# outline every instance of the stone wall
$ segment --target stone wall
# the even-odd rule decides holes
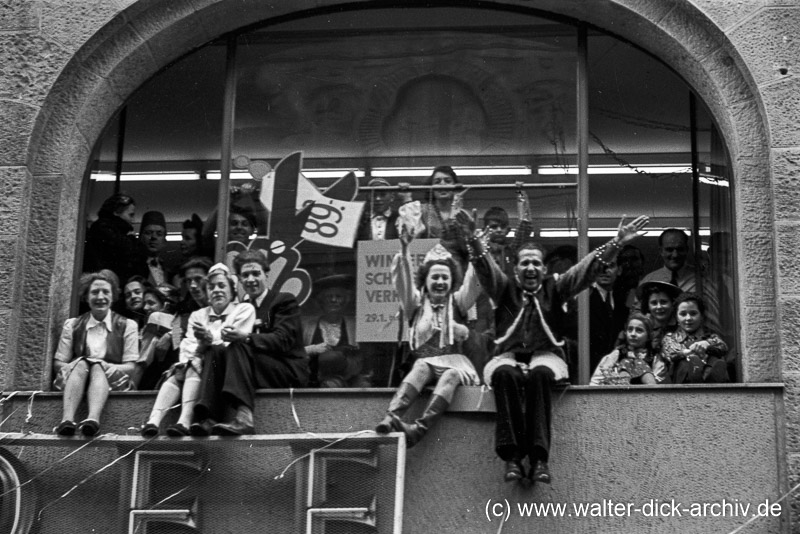
[[[0,125],[0,279],[7,290],[0,298],[0,382],[5,390],[46,388],[50,377],[49,359],[59,325],[67,315],[73,291],[76,242],[81,238],[78,216],[84,176],[92,147],[104,125],[135,88],[176,57],[218,35],[246,24],[302,10],[337,5],[335,0],[268,2],[232,0],[116,1],[87,0],[63,1],[11,0],[0,5],[0,114],[4,119]],[[507,0],[494,3],[524,9],[533,7],[583,20],[628,39],[656,55],[681,74],[710,108],[731,153],[734,174],[739,301],[744,378],[749,382],[784,381],[789,484],[800,482],[800,354],[796,342],[800,320],[800,275],[795,267],[800,221],[796,192],[800,171],[800,78],[797,74],[800,45],[800,0],[645,0],[540,0]],[[796,510],[800,511],[800,500],[793,499]]]
[[[483,395],[478,387],[461,387],[452,407],[418,446],[408,450],[405,472],[404,534],[498,532],[499,518],[486,519],[487,507],[507,501],[515,510],[503,528],[504,533],[546,532],[559,533],[629,532],[688,533],[731,532],[751,518],[742,516],[712,517],[711,504],[725,502],[755,507],[767,501],[774,502],[783,492],[782,433],[775,431],[782,412],[782,387],[773,385],[725,387],[663,386],[656,395],[650,387],[618,388],[575,387],[555,393],[551,463],[553,484],[530,487],[503,482],[504,464],[493,454],[494,418],[491,394]],[[345,434],[369,430],[382,417],[392,392],[385,390],[327,392],[311,390],[261,392],[256,401],[256,423],[259,433],[280,435],[304,432]],[[13,397],[3,406],[6,430],[49,433],[60,419],[60,396],[53,394]],[[153,403],[153,393],[112,394],[102,423],[105,439],[114,440],[114,434],[134,436]],[[87,441],[83,438],[66,438],[46,446],[26,445],[26,439],[36,440],[36,433],[26,437],[6,436],[9,446],[26,446],[20,459],[32,474],[43,471]],[[247,525],[260,513],[247,508],[269,509],[268,498],[241,494],[236,484],[215,489],[231,503],[224,521],[230,532],[263,532]],[[114,531],[87,521],[95,505],[90,499],[73,497],[69,502],[49,507],[40,532],[77,531],[64,526],[83,520],[82,532],[96,526],[98,532]],[[262,448],[266,457],[253,468],[264,478],[262,491],[298,455]],[[516,505],[528,503],[567,503],[572,517],[521,517]],[[775,533],[788,532],[788,510],[778,516],[758,519],[742,532]],[[67,466],[49,472],[47,502],[69,489],[71,484],[61,480],[65,474],[79,480],[92,474],[90,469],[77,478]],[[579,518],[571,506],[581,503],[624,505],[618,516],[610,515]],[[219,470],[234,462],[230,455],[245,454],[240,443],[227,448],[216,448],[211,470]],[[120,478],[106,484],[104,521],[116,520],[116,499]],[[115,460],[101,449],[86,449],[103,455],[91,459],[94,471]],[[649,502],[670,503],[658,517],[649,516],[642,506]],[[706,512],[692,518],[693,503],[707,504]],[[410,419],[421,411],[424,402],[419,400],[408,413]],[[73,509],[66,519],[53,514],[53,509]],[[118,454],[142,442],[124,442]],[[673,513],[670,501],[680,502],[680,516]],[[26,424],[29,407],[33,416]],[[62,488],[54,493],[49,486]]]

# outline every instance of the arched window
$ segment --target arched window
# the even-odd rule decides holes
[[[124,278],[136,273],[181,287],[177,266],[198,252],[224,262],[246,247],[264,250],[272,264],[269,283],[296,294],[302,305],[306,342],[312,355],[315,385],[334,387],[383,386],[394,384],[405,357],[398,339],[398,301],[388,272],[396,248],[395,214],[401,196],[408,193],[421,202],[424,237],[449,239],[457,256],[460,249],[448,217],[460,207],[476,217],[477,226],[507,224],[508,234],[493,241],[498,251],[522,232],[546,245],[550,274],[560,272],[614,235],[621,216],[649,215],[648,232],[620,257],[620,269],[598,282],[611,293],[611,310],[601,310],[588,292],[568,306],[558,334],[565,338],[575,383],[586,383],[598,359],[613,347],[627,311],[636,307],[638,285],[650,272],[663,279],[666,261],[679,268],[677,284],[704,294],[709,320],[729,345],[728,371],[733,381],[738,374],[730,177],[727,153],[709,114],[688,85],[662,62],[616,37],[573,21],[535,12],[452,7],[361,9],[321,14],[245,29],[214,42],[176,61],[141,87],[118,113],[95,148],[84,220],[89,229],[105,199],[120,191],[135,199],[134,233],[152,240],[131,245],[137,255],[119,273]],[[481,335],[478,360],[491,352],[493,302],[485,297],[465,320]],[[429,187],[434,167],[451,166],[462,188],[454,192]],[[677,252],[659,237],[670,228],[684,233]],[[319,358],[322,346],[340,345],[341,359]],[[147,222],[165,226],[164,242],[146,232]],[[164,268],[154,273],[145,260],[158,255]],[[424,254],[434,241],[417,240],[417,254]],[[180,249],[185,246],[202,237],[202,250]],[[519,210],[520,197],[529,198],[527,209]],[[91,263],[91,243],[82,257]]]

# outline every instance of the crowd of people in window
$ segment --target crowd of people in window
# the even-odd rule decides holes
[[[426,202],[413,201],[407,191],[393,193],[387,180],[375,177],[358,235],[361,240],[399,239],[399,250],[390,269],[403,312],[402,337],[409,356],[405,373],[376,432],[404,432],[409,446],[415,445],[449,406],[459,385],[486,385],[493,388],[497,410],[496,454],[506,462],[505,479],[550,482],[551,388],[577,374],[576,294],[589,290],[591,385],[728,382],[730,362],[711,285],[700,295],[694,269],[687,264],[689,239],[683,230],[669,228],[658,237],[664,267],[644,274],[644,255],[632,243],[650,221],[644,216],[620,223],[615,237],[579,260],[568,249],[551,252],[530,238],[532,226],[526,195],[518,192],[519,224],[510,239],[509,215],[500,206],[486,210],[482,225],[463,207],[456,174],[450,167],[437,167],[431,175],[432,192]],[[304,316],[295,296],[269,288],[267,259],[260,251],[244,250],[231,265],[211,262],[207,246],[214,236],[196,215],[183,223],[181,247],[167,252],[165,216],[152,210],[143,215],[138,235],[134,231],[135,201],[119,193],[105,201],[87,235],[81,291],[82,314],[65,322],[54,360],[54,387],[64,391],[63,417],[55,432],[62,436],[96,436],[109,390],[158,389],[156,401],[140,432],[145,437],[255,434],[255,391],[260,388],[371,387],[366,356],[356,340],[352,304],[355,280],[346,272],[314,279],[312,297],[319,312]],[[231,208],[229,239],[245,241],[262,225],[252,210]],[[412,240],[426,236],[440,239],[414,272],[408,250]],[[427,386],[434,388],[422,415],[413,422],[402,419],[408,408]],[[165,414],[179,405],[177,421],[161,429]],[[85,397],[88,417],[76,423],[77,409]]]

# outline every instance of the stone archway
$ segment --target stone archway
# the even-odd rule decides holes
[[[23,299],[19,306],[22,328],[16,333],[18,352],[10,357],[17,388],[36,389],[46,387],[50,369],[43,364],[43,354],[51,354],[60,322],[67,315],[75,270],[75,254],[84,175],[93,146],[107,122],[133,91],[169,62],[222,34],[261,21],[327,10],[371,7],[375,2],[356,0],[345,4],[336,0],[281,2],[243,2],[239,0],[205,0],[183,3],[142,0],[135,2],[95,33],[72,57],[49,92],[31,133],[27,159],[30,181],[26,200],[30,224],[22,235]],[[637,3],[627,6],[623,0],[604,0],[589,4],[580,0],[496,1],[481,5],[524,12],[533,8],[585,21],[612,32],[652,52],[676,70],[707,103],[729,147],[736,184],[737,241],[741,273],[748,271],[750,258],[761,258],[774,273],[774,229],[771,203],[766,211],[760,199],[771,198],[767,137],[757,91],[738,54],[723,32],[689,1]],[[738,279],[742,297],[741,344],[745,350],[744,375],[746,381],[774,381],[781,376],[773,355],[778,334],[763,325],[776,325],[775,286],[771,283]],[[771,251],[765,261],[763,250]]]

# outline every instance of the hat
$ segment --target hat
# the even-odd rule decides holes
[[[354,276],[345,274],[336,274],[327,276],[314,281],[313,284],[313,295],[315,299],[325,290],[331,288],[341,288],[350,290],[354,290],[355,282]]]
[[[141,223],[141,230],[143,230],[148,226],[153,225],[157,225],[166,228],[167,226],[166,222],[165,217],[162,212],[156,211],[148,211],[143,215]]]
[[[368,182],[367,186],[391,186],[391,185],[386,179],[378,177],[374,178],[373,178]]]
[[[438,243],[426,253],[424,257],[423,262],[424,263],[431,261],[447,260],[452,259],[452,254],[440,243]]]
[[[667,282],[657,281],[648,281],[640,284],[636,290],[636,294],[639,301],[642,301],[642,298],[645,293],[658,292],[664,292],[674,300],[674,299],[683,292],[679,287]]]

